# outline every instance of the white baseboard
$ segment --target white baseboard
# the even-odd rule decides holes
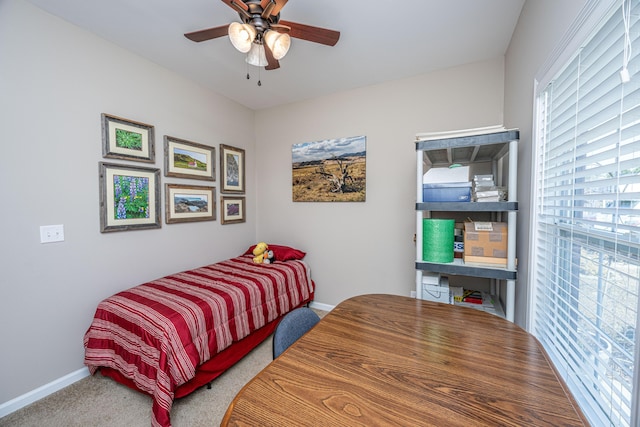
[[[0,418],[1,418],[26,406],[55,392],[90,375],[87,367],[85,367],[55,380],[36,389],[15,398],[7,402],[0,404]]]
[[[53,381],[27,393],[17,397],[7,402],[0,404],[0,418],[1,418],[26,406],[84,378],[90,375],[88,369],[85,367]],[[310,306],[319,310],[330,311],[336,306],[315,302],[311,302]]]
[[[331,305],[315,302],[311,302],[310,305],[311,308],[315,308],[319,310],[326,311],[331,311],[331,310],[336,307]]]

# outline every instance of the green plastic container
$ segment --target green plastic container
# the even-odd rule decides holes
[[[455,220],[451,219],[423,219],[423,260],[428,262],[449,263],[454,261],[454,236]]]

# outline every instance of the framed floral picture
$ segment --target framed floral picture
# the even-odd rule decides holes
[[[186,178],[215,181],[215,148],[208,146],[164,135],[164,142],[165,168],[165,176]]]
[[[139,229],[160,228],[160,169],[133,166],[100,162],[99,167],[100,195],[100,232],[125,231]]]
[[[245,212],[245,197],[221,197],[221,224],[230,224],[241,223],[246,221]]]
[[[106,114],[102,114],[102,125],[103,157],[138,161],[151,163],[155,162],[154,135],[154,126],[114,116]]]
[[[245,193],[245,150],[231,146],[220,144],[221,193]]]
[[[207,221],[212,221],[216,219],[215,188],[206,186],[183,185],[175,184],[165,184],[165,205],[166,209],[165,220],[167,224],[184,222]]]

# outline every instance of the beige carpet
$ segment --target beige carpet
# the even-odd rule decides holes
[[[71,427],[150,427],[152,399],[147,395],[130,389],[98,374],[85,378],[57,392],[0,419],[0,427],[25,427],[58,426]],[[171,412],[172,427],[219,426],[229,404],[242,387],[272,360],[272,338],[270,337],[237,364],[214,381],[210,390],[204,387],[183,398],[175,400]],[[321,316],[327,313],[316,310]]]

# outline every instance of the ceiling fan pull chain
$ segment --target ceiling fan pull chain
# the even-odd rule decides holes
[[[246,79],[249,80],[250,78],[249,70],[249,66],[248,62],[245,61],[246,69]],[[248,57],[248,54],[247,55]]]
[[[258,67],[258,80],[257,84],[260,88],[261,84],[261,67]]]

